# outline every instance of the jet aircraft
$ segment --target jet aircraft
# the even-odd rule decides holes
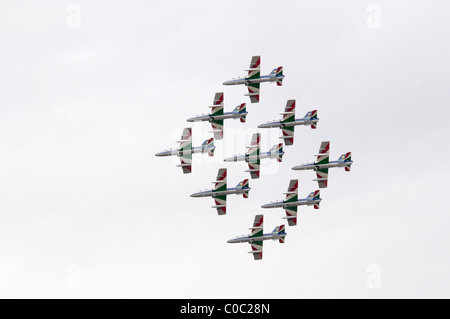
[[[284,112],[279,114],[283,116],[281,120],[269,122],[259,125],[258,128],[270,128],[279,127],[282,131],[283,136],[279,138],[283,139],[285,145],[293,145],[294,139],[294,130],[295,126],[300,125],[310,125],[312,129],[316,129],[318,120],[317,115],[317,110],[309,111],[304,117],[300,119],[295,119],[295,106],[296,102],[294,98],[293,100],[288,100]]]
[[[246,105],[247,104],[243,103],[237,106],[232,112],[228,112],[224,113],[223,106],[224,96],[223,92],[216,93],[214,98],[213,105],[208,107],[212,108],[212,109],[210,114],[204,114],[187,119],[188,122],[203,121],[208,121],[211,123],[213,130],[211,131],[214,135],[215,140],[219,140],[223,139],[223,131],[224,119],[228,119],[232,118],[235,119],[239,118],[242,123],[246,122],[246,117],[248,113],[246,110]]]
[[[207,152],[209,156],[213,156],[215,148],[214,143],[214,137],[204,141],[202,145],[198,147],[192,147],[192,132],[191,128],[184,128],[183,133],[180,140],[176,142],[180,143],[180,147],[176,149],[169,149],[155,154],[155,156],[161,157],[168,156],[177,156],[180,158],[181,164],[176,166],[182,168],[184,174],[191,173],[192,169],[192,154],[197,153],[205,153]]]
[[[254,220],[253,227],[249,228],[252,234],[239,236],[235,238],[228,240],[227,243],[239,243],[246,242],[250,243],[252,250],[248,253],[252,253],[255,260],[262,260],[263,244],[263,240],[276,240],[278,239],[280,243],[284,243],[286,235],[285,229],[285,225],[281,225],[276,227],[271,233],[263,234],[263,215],[256,215]]]
[[[226,215],[226,203],[227,195],[235,194],[237,195],[242,194],[244,198],[248,198],[248,196],[250,189],[248,179],[242,181],[234,188],[227,188],[227,168],[221,168],[218,172],[215,184],[214,188],[210,190],[201,191],[196,193],[191,194],[191,197],[213,197],[216,205],[211,208],[216,208],[219,215]]]
[[[314,163],[307,163],[296,166],[291,169],[296,170],[307,170],[311,169],[316,171],[317,178],[312,180],[318,182],[319,188],[326,188],[328,184],[328,169],[335,167],[344,167],[346,171],[350,171],[351,166],[353,162],[351,159],[351,152],[345,153],[341,155],[337,161],[329,161],[329,155],[330,141],[323,141],[320,146],[319,153],[320,154],[314,155],[318,157]]]
[[[256,179],[260,177],[260,159],[269,158],[276,158],[278,162],[282,162],[282,157],[284,154],[283,147],[282,143],[275,145],[267,152],[261,153],[260,150],[260,133],[254,133],[251,140],[251,144],[248,148],[248,153],[241,155],[237,155],[224,159],[225,162],[246,161],[250,169],[245,171],[250,173],[252,179]]]
[[[250,97],[251,103],[258,103],[260,99],[260,83],[265,82],[276,82],[278,86],[281,86],[284,78],[283,71],[283,67],[279,67],[274,69],[269,75],[261,76],[260,73],[260,63],[261,61],[260,56],[253,56],[250,65],[247,76],[243,77],[236,78],[224,82],[223,85],[238,85],[243,84],[247,86],[249,93],[244,95]]]
[[[285,200],[273,202],[260,206],[263,208],[274,208],[281,207],[285,209],[286,215],[283,219],[287,219],[289,226],[295,226],[297,223],[297,210],[298,206],[305,205],[309,206],[314,205],[314,209],[319,209],[319,205],[321,201],[320,195],[320,191],[318,190],[310,193],[307,198],[303,199],[298,199],[298,179],[294,179],[290,181],[288,188],[288,192],[284,193],[286,196]]]

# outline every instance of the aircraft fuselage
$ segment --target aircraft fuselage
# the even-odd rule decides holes
[[[309,206],[314,205],[318,205],[321,201],[321,199],[314,200],[312,199],[298,199],[300,200],[294,202],[290,202],[278,201],[266,204],[261,206],[263,208],[274,208],[283,207],[283,208],[296,206],[307,205]]]
[[[193,154],[198,153],[204,153],[215,149],[215,146],[214,148],[210,148],[201,146],[197,147],[194,147],[190,149],[192,150],[182,151],[178,150],[180,149],[169,149],[155,154],[155,155],[160,157],[167,156],[180,156],[184,153],[189,154],[189,153]]]
[[[310,170],[310,169],[314,170],[328,168],[341,167],[345,167],[350,166],[353,162],[354,161],[349,161],[345,162],[341,161],[330,161],[330,162],[326,164],[322,164],[308,163],[292,167],[293,170]]]
[[[190,196],[193,197],[214,197],[223,195],[238,194],[242,194],[247,193],[250,191],[250,187],[248,188],[229,188],[223,191],[219,191],[207,190],[191,194]]]
[[[285,127],[290,127],[300,125],[310,125],[315,124],[320,120],[316,119],[314,120],[304,119],[295,119],[295,121],[291,122],[286,122],[276,121],[268,122],[264,124],[259,125],[258,128],[266,128]]]
[[[231,162],[244,161],[248,162],[255,161],[259,159],[272,158],[277,158],[284,155],[284,151],[282,152],[264,152],[257,156],[248,156],[248,154],[237,155],[230,157],[224,159],[225,162]]]
[[[211,114],[206,114],[197,116],[187,119],[188,122],[204,121],[208,121],[210,122],[214,120],[233,119],[237,119],[248,115],[248,112],[237,113],[235,112],[227,112],[222,115],[214,116],[209,115]]]
[[[227,243],[241,243],[246,242],[250,243],[255,241],[272,240],[284,239],[285,238],[287,234],[286,233],[282,234],[274,233],[266,233],[268,234],[263,234],[263,236],[253,237],[248,236],[250,235],[242,236],[241,236],[228,240]]]
[[[242,84],[247,85],[251,83],[252,83],[275,82],[279,80],[283,80],[285,76],[284,75],[274,76],[267,75],[254,79],[249,79],[245,77],[241,77],[229,80],[224,82],[223,85],[240,85]]]

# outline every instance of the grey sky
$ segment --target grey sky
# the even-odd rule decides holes
[[[448,13],[450,5],[447,1],[328,1],[285,1],[276,5],[271,1],[189,1],[113,3],[109,1],[43,1],[19,5],[11,0],[1,4],[0,18],[0,297],[9,297],[292,298],[383,298],[450,297],[449,205],[446,199],[450,174],[442,159],[448,159],[450,54]],[[320,119],[317,130],[297,126],[294,145],[286,148],[283,163],[263,162],[261,179],[250,181],[250,198],[230,196],[226,216],[217,216],[211,198],[189,198],[191,193],[211,186],[219,167],[228,167],[228,183],[233,186],[247,176],[245,163],[223,163],[223,157],[243,152],[258,124],[280,117],[287,99],[296,98],[299,117],[316,107]],[[265,232],[284,222],[282,209],[264,210],[259,207],[270,200],[281,199],[291,178],[299,178],[301,196],[317,188],[313,172],[294,172],[290,167],[312,160],[322,140],[331,140],[331,159],[351,150],[354,163],[351,173],[336,169],[329,170],[329,188],[322,191],[321,209],[299,208],[299,226],[287,228],[286,243],[264,242],[264,260],[255,263],[246,244],[228,245],[225,240],[248,232],[255,214],[265,213]],[[183,175],[174,158],[156,158],[153,154],[174,145],[189,117],[207,112],[215,92],[224,91],[226,111],[245,101],[249,115],[244,125],[237,121],[225,121],[225,140],[216,142],[217,152],[213,159],[194,154],[193,174]],[[282,87],[262,83],[260,104],[250,104],[244,87],[224,87],[222,81],[244,74],[252,55],[261,55],[263,74],[282,64],[286,78]],[[261,130],[264,151],[278,142],[279,130]],[[193,124],[194,144],[198,145],[208,136],[209,124]],[[379,270],[379,288],[369,288],[374,275],[372,265]],[[80,9],[79,21],[71,16]]]

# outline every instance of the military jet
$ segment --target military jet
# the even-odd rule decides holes
[[[169,149],[155,154],[155,156],[161,157],[168,156],[177,156],[180,158],[181,164],[176,166],[182,168],[184,174],[191,173],[192,169],[192,154],[197,153],[205,153],[207,152],[209,156],[213,156],[215,148],[214,143],[214,137],[204,141],[202,145],[198,147],[192,147],[192,137],[191,128],[184,128],[181,140],[177,141],[181,146],[177,149]]]
[[[263,245],[263,241],[271,239],[276,240],[278,239],[280,243],[284,243],[286,235],[285,229],[285,225],[278,226],[270,233],[263,234],[263,215],[256,215],[254,220],[253,227],[249,228],[251,231],[250,235],[246,235],[239,236],[233,239],[228,240],[227,243],[239,243],[246,242],[250,243],[252,250],[248,253],[252,253],[255,260],[262,260]]]
[[[217,178],[216,179],[214,188],[210,190],[207,190],[191,194],[190,197],[213,197],[216,205],[211,207],[216,208],[219,215],[226,215],[226,203],[227,195],[235,194],[237,195],[242,194],[244,198],[248,198],[248,196],[250,189],[248,179],[242,181],[234,188],[227,188],[227,168],[221,168],[218,172]]]
[[[278,162],[282,162],[282,157],[284,154],[283,147],[282,143],[275,145],[267,152],[261,153],[260,150],[260,133],[254,133],[251,140],[251,144],[248,148],[248,153],[241,155],[237,155],[224,159],[225,162],[246,161],[250,169],[245,171],[250,173],[252,179],[256,179],[260,177],[260,159],[269,158],[276,158]]]
[[[295,226],[297,223],[297,210],[298,206],[305,205],[309,206],[314,205],[314,209],[319,209],[319,205],[321,201],[320,195],[320,191],[318,190],[310,193],[307,198],[303,199],[298,199],[298,179],[294,179],[289,182],[288,191],[283,194],[287,194],[285,200],[268,203],[261,206],[263,208],[274,208],[281,207],[285,209],[286,215],[283,219],[287,219],[289,226]]]
[[[214,98],[213,105],[208,107],[212,108],[212,109],[210,114],[205,114],[187,119],[188,122],[203,121],[208,121],[211,123],[213,130],[209,132],[213,132],[215,140],[219,140],[223,139],[223,125],[224,119],[228,119],[232,118],[235,119],[239,118],[242,123],[246,122],[246,117],[248,113],[246,110],[246,105],[247,104],[243,103],[237,106],[232,112],[228,112],[224,113],[223,106],[224,95],[223,92],[216,93]]]
[[[258,128],[270,128],[279,127],[282,131],[283,136],[279,139],[283,139],[285,145],[293,145],[294,139],[294,130],[295,126],[300,125],[310,125],[312,129],[316,129],[318,120],[317,115],[317,110],[309,111],[304,117],[300,119],[295,119],[295,100],[288,100],[284,112],[279,114],[283,115],[282,119],[277,121],[268,122],[264,124],[259,125]]]
[[[260,73],[260,56],[253,56],[251,60],[250,67],[247,71],[248,71],[247,77],[241,77],[226,81],[222,84],[227,85],[238,85],[243,84],[247,86],[249,93],[244,95],[250,97],[251,103],[258,103],[260,98],[260,83],[265,82],[276,82],[278,86],[282,86],[282,82],[285,76],[283,74],[283,67],[279,67],[274,69],[269,75],[261,76]]]
[[[345,153],[341,155],[337,161],[329,161],[329,155],[330,141],[323,141],[320,146],[319,153],[320,154],[314,155],[318,157],[314,163],[307,163],[296,166],[291,169],[296,170],[307,170],[311,169],[316,171],[317,179],[313,179],[313,181],[317,181],[320,188],[326,188],[328,184],[328,169],[335,167],[344,167],[346,171],[350,171],[351,166],[353,162],[351,159],[351,152]]]

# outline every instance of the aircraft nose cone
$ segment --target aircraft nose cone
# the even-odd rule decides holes
[[[270,206],[267,204],[265,204],[260,207],[264,208],[268,208]]]
[[[163,152],[159,152],[154,155],[158,157],[164,156],[162,154],[162,153]]]

